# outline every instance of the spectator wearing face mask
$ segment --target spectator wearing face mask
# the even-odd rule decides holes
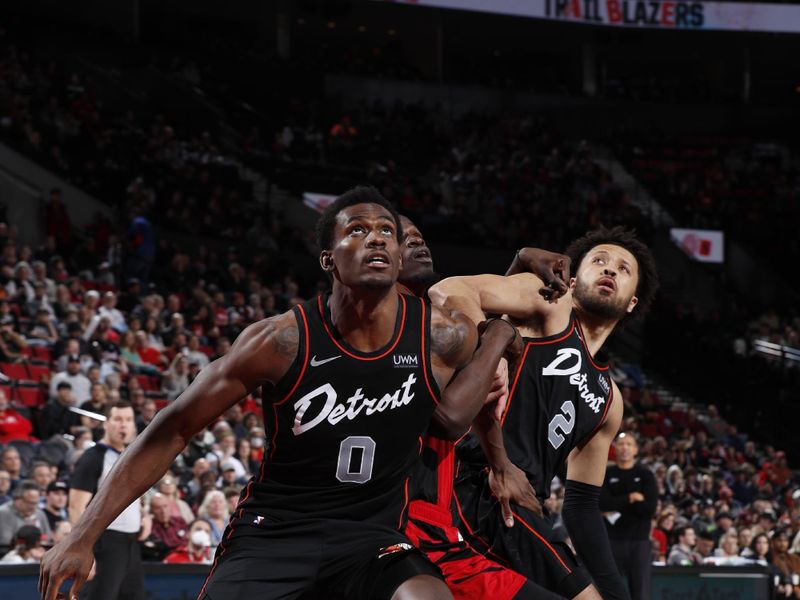
[[[189,526],[189,532],[188,539],[185,545],[170,552],[165,558],[163,562],[175,564],[178,563],[211,564],[213,558],[213,554],[211,546],[211,525],[204,519],[200,518],[193,521]]]

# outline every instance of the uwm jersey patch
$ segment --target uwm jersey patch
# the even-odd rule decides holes
[[[428,339],[430,330],[430,306],[418,297],[399,295],[394,333],[387,345],[375,352],[365,353],[352,348],[338,334],[332,324],[325,295],[294,308],[300,334],[298,357],[283,380],[271,391],[264,405],[265,422],[268,428],[269,451],[265,456],[260,473],[246,492],[242,508],[276,514],[282,511],[327,518],[377,519],[396,527],[407,501],[407,477],[420,449],[420,437],[425,431],[439,398],[439,392],[431,374]]]
[[[548,498],[551,481],[565,462],[571,450],[586,443],[603,423],[612,400],[612,385],[607,366],[596,364],[585,345],[579,321],[573,311],[568,328],[559,334],[543,338],[524,338],[525,345],[523,353],[510,378],[509,399],[502,421],[506,449],[510,459],[527,473],[539,498]],[[458,446],[459,459],[474,463],[479,451],[473,439]]]

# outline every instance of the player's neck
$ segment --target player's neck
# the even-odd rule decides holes
[[[423,283],[407,282],[403,282],[397,281],[396,288],[399,293],[410,294],[419,297],[425,297],[429,286]]]
[[[593,358],[613,331],[619,321],[599,318],[585,311],[577,304],[575,308],[584,336],[586,345]]]
[[[370,352],[380,349],[390,341],[394,332],[397,317],[398,295],[394,286],[380,289],[355,289],[335,284],[329,300],[331,321],[338,332],[350,345],[362,352]]]

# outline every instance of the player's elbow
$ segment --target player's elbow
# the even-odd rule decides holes
[[[440,405],[435,412],[430,427],[432,433],[440,438],[453,441],[460,439],[468,430],[471,423],[470,419],[453,411],[450,411]]]

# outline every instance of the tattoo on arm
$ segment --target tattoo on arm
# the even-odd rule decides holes
[[[449,362],[459,355],[464,341],[465,335],[464,328],[454,323],[448,323],[432,328],[431,335],[432,342],[431,347],[432,352],[446,362]]]
[[[269,325],[274,331],[267,331],[272,338],[273,347],[278,353],[288,357],[293,357],[297,354],[299,343],[299,332],[296,326],[288,326],[279,328],[272,324]]]

